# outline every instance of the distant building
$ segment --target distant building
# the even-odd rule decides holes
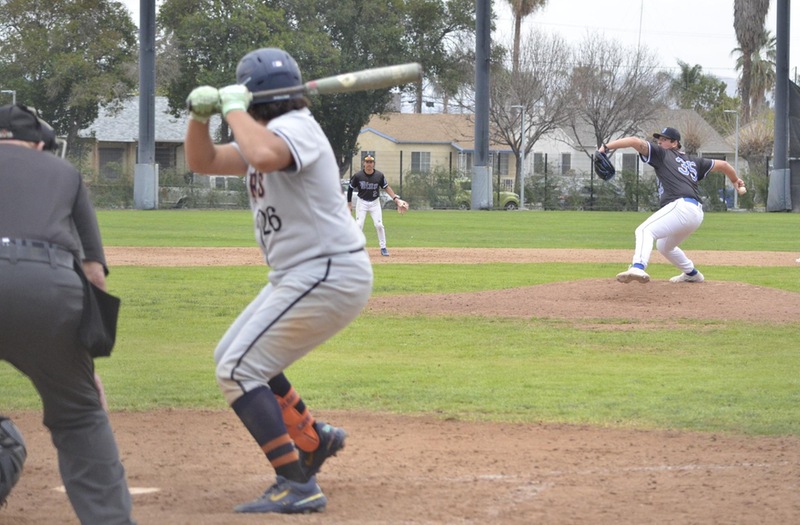
[[[98,174],[100,180],[111,181],[118,179],[123,174],[133,174],[138,159],[139,121],[139,96],[133,96],[123,101],[120,109],[102,108],[98,117],[90,126],[79,131],[78,136],[84,149],[84,158],[89,159],[93,173]],[[167,97],[155,97],[155,161],[159,168],[159,173],[170,171],[180,174],[192,175],[186,165],[183,143],[189,116],[184,112],[177,118],[169,112]],[[215,177],[197,178],[198,182],[215,187],[225,187],[225,179],[220,177],[218,182]],[[215,116],[212,120],[212,131],[219,127],[219,117]],[[85,148],[89,149],[87,154]]]

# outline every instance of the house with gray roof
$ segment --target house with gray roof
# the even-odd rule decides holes
[[[139,133],[139,96],[127,98],[118,108],[107,107],[102,108],[98,117],[92,124],[78,133],[84,153],[84,157],[90,159],[93,170],[103,180],[116,180],[123,174],[133,174],[137,162]],[[178,118],[169,113],[167,97],[156,97],[154,121],[155,133],[155,161],[159,166],[159,172],[163,173],[169,170],[185,174],[189,173],[186,163],[183,145],[189,115],[185,111]],[[211,119],[212,130],[218,129],[220,121],[219,115]]]

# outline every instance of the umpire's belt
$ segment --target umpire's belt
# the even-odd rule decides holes
[[[73,268],[74,258],[73,253],[61,246],[53,243],[26,239],[20,239],[4,237],[0,237],[0,259],[5,259],[10,260],[14,265],[18,261],[31,261],[49,263],[52,267],[61,266],[69,268]]]

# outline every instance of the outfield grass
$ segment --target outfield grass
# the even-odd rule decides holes
[[[413,211],[403,216],[390,209],[383,213],[389,247],[490,247],[632,249],[634,229],[650,214],[625,212],[543,212],[521,211],[510,212],[464,211]],[[217,211],[167,210],[142,211],[123,210],[98,212],[106,244],[110,246],[254,246],[249,211]],[[800,252],[800,214],[730,213],[707,213],[703,225],[682,245],[687,249]],[[375,245],[375,231],[368,217],[364,230],[371,246]]]
[[[547,421],[644,428],[670,428],[766,435],[800,435],[800,355],[796,351],[800,324],[766,325],[744,322],[698,321],[673,323],[670,329],[647,328],[614,330],[596,328],[616,321],[600,319],[590,327],[574,321],[492,318],[434,318],[365,314],[332,340],[292,367],[289,374],[312,407],[436,414],[445,417],[535,422]],[[116,267],[109,278],[109,290],[123,298],[118,344],[111,359],[96,360],[114,410],[141,410],[171,407],[224,408],[213,374],[213,349],[229,323],[265,283],[266,267],[149,268]],[[401,216],[385,213],[390,246],[481,246],[631,248],[632,230],[647,214],[564,212],[422,212]],[[608,278],[620,265],[588,264],[376,265],[375,295],[437,293],[498,289],[585,278]],[[248,212],[104,211],[98,215],[108,245],[253,246]],[[707,214],[705,223],[690,240],[695,249],[794,251],[800,217],[796,214],[718,214]],[[800,293],[800,268],[713,267],[716,280],[734,279]],[[5,363],[0,363],[0,400],[10,409],[37,408],[40,402],[29,382]],[[653,275],[671,275],[667,265],[653,265]],[[367,220],[367,234],[375,234]]]

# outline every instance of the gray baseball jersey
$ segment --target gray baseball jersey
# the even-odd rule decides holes
[[[264,254],[267,264],[274,269],[286,269],[311,259],[358,250],[365,246],[365,237],[352,219],[340,187],[339,170],[329,143],[322,130],[307,108],[287,113],[270,121],[266,127],[282,138],[289,146],[295,164],[288,170],[263,174],[250,165],[247,174],[251,207],[253,214],[256,239]]]

